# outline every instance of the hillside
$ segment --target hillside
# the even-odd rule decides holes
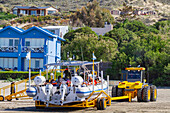
[[[30,6],[33,5],[40,6],[44,6],[53,5],[55,7],[59,8],[63,11],[76,10],[77,8],[79,9],[83,6],[85,6],[87,2],[92,1],[94,0],[91,0],[57,0],[16,0],[18,1],[12,0],[0,0],[0,7],[3,7],[5,11],[6,10],[10,10],[13,6],[20,5],[26,5]],[[169,16],[170,14],[170,4],[169,0],[97,0],[100,4],[100,6],[111,10],[112,9],[116,9],[120,8],[123,4],[123,2],[124,2],[130,5],[135,6],[143,7],[147,7],[151,9],[157,10],[161,13],[165,13],[164,14]]]

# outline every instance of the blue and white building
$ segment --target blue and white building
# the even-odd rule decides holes
[[[34,70],[32,71],[41,69],[42,70],[46,69],[45,64],[49,63],[53,63],[61,59],[61,41],[64,41],[64,39],[59,36],[60,34],[57,35],[47,30],[40,27],[35,27],[35,26],[26,30],[25,30],[15,27],[8,26],[0,30],[0,68],[6,69],[5,68],[11,69],[15,69],[19,71],[27,71],[28,69],[28,62],[26,59],[26,55],[30,50],[31,52],[31,69]]]

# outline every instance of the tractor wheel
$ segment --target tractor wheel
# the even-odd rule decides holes
[[[97,106],[97,110],[101,110],[101,106],[100,101],[102,99],[98,98],[96,102]]]
[[[4,101],[4,96],[0,95],[0,101]]]
[[[143,95],[142,98],[143,96],[142,100],[145,102],[149,102],[150,100],[150,96],[151,98],[150,93],[150,88],[151,87],[147,86],[143,88],[142,95]]]
[[[151,97],[150,101],[156,101],[157,97],[157,89],[155,85],[151,85],[150,89],[151,91]]]
[[[106,110],[106,105],[107,107],[106,102],[105,98],[103,98],[100,100],[101,110]]]
[[[118,86],[113,86],[112,89],[112,97],[116,97],[117,96],[117,92],[116,94]]]
[[[118,88],[117,91],[117,96],[123,96],[123,89],[122,88]]]
[[[137,95],[137,100],[138,102],[142,102],[142,92],[143,88],[139,89],[138,88]]]

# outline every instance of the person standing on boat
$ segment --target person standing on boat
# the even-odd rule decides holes
[[[64,70],[65,78],[66,82],[67,80],[71,80],[71,74],[68,69],[67,67],[65,71]]]

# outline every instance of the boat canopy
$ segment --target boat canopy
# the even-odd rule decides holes
[[[69,61],[65,62],[61,62],[55,63],[46,64],[46,66],[81,66],[92,65],[93,63],[93,62],[83,61]],[[95,63],[93,64],[98,64],[101,62],[94,62]]]

